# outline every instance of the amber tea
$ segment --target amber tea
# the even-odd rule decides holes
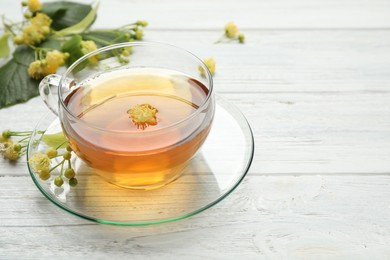
[[[65,98],[64,103],[69,113],[76,116],[80,120],[75,120],[70,116],[64,113],[62,123],[63,129],[74,151],[91,167],[97,170],[99,174],[108,181],[120,186],[134,188],[154,188],[168,183],[178,177],[188,161],[193,156],[204,141],[210,128],[214,110],[212,105],[204,106],[209,90],[203,84],[187,75],[176,71],[161,69],[132,68],[115,70],[98,75],[83,82]]]

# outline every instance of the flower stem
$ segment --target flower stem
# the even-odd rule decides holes
[[[60,174],[61,178],[63,174],[63,166],[65,161],[64,159],[61,165]]]
[[[55,150],[59,149],[61,146],[68,142],[66,139],[65,141],[60,144],[60,145],[55,148]]]
[[[23,138],[18,141],[20,143],[24,142],[24,141],[29,139],[30,137],[31,136],[27,136]]]
[[[51,172],[56,168],[61,165],[63,165],[63,164],[65,160],[62,160],[61,162],[56,165],[52,168],[50,169],[49,174]]]

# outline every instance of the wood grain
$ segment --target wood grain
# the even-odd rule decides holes
[[[288,177],[284,176],[254,176],[250,174],[239,188],[228,198],[216,206],[198,215],[185,220],[156,226],[138,227],[120,227],[100,225],[81,220],[57,208],[46,200],[35,188],[28,177],[1,177],[0,204],[1,221],[0,226],[0,258],[37,258],[54,255],[61,258],[69,256],[80,258],[87,257],[104,258],[108,255],[120,259],[130,257],[160,259],[169,257],[195,259],[203,258],[214,259],[232,259],[240,256],[245,259],[292,258],[341,258],[352,257],[362,259],[370,257],[377,259],[389,254],[389,244],[390,228],[388,224],[390,212],[386,198],[390,195],[390,181],[389,176],[313,176]],[[22,251],[18,245],[23,245]]]
[[[307,0],[277,1],[211,1],[201,0],[194,2],[179,1],[101,0],[99,15],[95,28],[114,27],[140,19],[147,19],[151,25],[145,30],[145,40],[167,42],[187,49],[200,57],[214,57],[217,62],[217,73],[214,78],[216,91],[240,108],[252,126],[256,144],[255,158],[248,175],[238,189],[220,203],[201,214],[182,221],[147,227],[120,227],[101,225],[82,220],[59,209],[42,196],[29,177],[24,158],[12,165],[0,160],[0,259],[46,258],[105,259],[112,257],[117,259],[236,259],[385,259],[390,257],[390,209],[388,201],[390,189],[390,15],[390,2],[382,0],[311,1]],[[48,110],[38,97],[22,104],[0,110],[0,129],[30,130]],[[246,44],[213,44],[223,32],[224,23],[234,20],[247,37]],[[15,19],[20,17],[19,2],[7,0],[0,3],[0,12]]]
[[[194,29],[222,29],[223,25],[229,21],[233,20],[243,29],[274,28],[300,29],[347,28],[357,29],[364,28],[390,28],[390,3],[385,0],[339,0],[322,1],[300,0],[289,1],[283,0],[267,1],[249,0],[238,2],[234,0],[219,0],[215,1],[201,0],[189,3],[185,1],[169,0],[163,2],[138,0],[101,0],[99,17],[95,24],[96,28],[102,28],[114,26],[118,27],[133,22],[137,19],[149,20],[150,28],[159,29],[178,29],[187,31]],[[7,13],[7,17],[20,19],[20,6],[19,1],[6,0],[2,2],[1,13]],[[91,0],[79,0],[78,2],[90,4]]]

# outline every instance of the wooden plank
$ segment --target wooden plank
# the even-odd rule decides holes
[[[190,51],[201,58],[212,57],[216,60],[217,64],[216,74],[214,78],[216,92],[232,93],[253,92],[265,92],[269,93],[278,92],[288,93],[293,92],[350,92],[355,91],[380,93],[389,91],[390,73],[390,30],[345,30],[295,31],[255,30],[246,32],[247,41],[244,45],[238,44],[212,44],[221,36],[219,31],[159,31],[151,30],[145,32],[145,40],[164,42],[179,46]]]
[[[291,258],[308,259],[321,257],[330,258],[382,259],[390,257],[390,209],[388,205],[390,178],[390,164],[388,157],[390,150],[389,86],[390,52],[390,2],[382,0],[311,1],[307,0],[283,1],[261,1],[249,0],[239,4],[235,1],[197,1],[190,4],[184,1],[115,1],[102,0],[96,27],[114,27],[139,19],[147,19],[151,25],[146,31],[145,40],[168,42],[185,48],[202,57],[213,56],[217,61],[216,90],[239,107],[247,117],[253,127],[257,147],[253,165],[247,177],[234,193],[216,206],[187,220],[162,225],[145,227],[119,227],[99,225],[79,219],[57,208],[43,197],[31,181],[24,160],[12,166],[0,160],[0,258],[47,258],[53,256],[80,259],[90,258],[105,259],[109,256],[120,259],[146,259],[183,258],[188,259],[213,258],[218,259],[239,258],[250,259]],[[37,97],[24,104],[0,110],[0,129],[31,129],[47,110]],[[247,36],[247,44],[212,45],[222,32],[223,24],[233,19]],[[12,18],[20,18],[19,1],[3,0],[0,4],[0,12]]]
[[[251,124],[255,136],[256,150],[252,172],[259,174],[349,174],[353,173],[366,174],[390,174],[390,161],[387,156],[390,152],[390,93],[336,93],[285,93],[221,94],[239,107],[246,116]],[[14,106],[0,111],[0,119],[3,123],[2,128],[12,127],[12,129],[32,129],[38,120],[47,110],[38,98],[25,105]],[[23,175],[28,174],[23,157],[15,166],[0,162],[1,175]],[[36,112],[31,115],[23,112],[26,106],[31,106]],[[10,114],[20,116],[6,120]]]
[[[197,258],[214,256],[218,259],[239,257],[249,259],[288,257],[309,258],[320,255],[329,258],[341,258],[348,257],[381,259],[389,256],[390,235],[388,198],[390,190],[390,176],[304,176],[298,177],[274,176],[254,176],[250,173],[243,184],[225,200],[214,207],[198,215],[185,220],[161,225],[144,227],[120,227],[99,225],[79,219],[57,208],[45,199],[35,188],[27,177],[1,177],[0,202],[0,233],[0,258],[44,257],[54,254],[61,258],[71,256],[77,259],[85,257],[102,258],[108,255],[117,258],[139,257],[157,259],[165,258],[174,255],[178,258]]]
[[[179,29],[218,29],[223,27],[228,21],[233,20],[242,28],[248,29],[253,28],[289,28],[293,29],[310,28],[379,28],[390,27],[390,3],[385,0],[369,0],[319,1],[301,0],[289,1],[285,0],[269,1],[247,0],[239,3],[234,0],[223,0],[215,1],[199,0],[189,4],[185,1],[171,0],[162,2],[156,1],[133,0],[129,1],[115,0],[101,0],[99,17],[96,23],[96,27],[120,26],[142,19],[149,20],[151,28],[162,29],[174,28]],[[2,0],[0,8],[0,13],[7,13],[7,17],[20,20],[20,1]],[[77,2],[90,3],[90,0],[81,0]]]
[[[145,40],[167,42],[185,48],[202,58],[213,57],[216,61],[215,89],[219,92],[270,92],[349,92],[353,91],[370,92],[389,92],[390,78],[390,30],[370,30],[354,31],[346,30],[336,31],[332,30],[312,31],[289,31],[257,30],[246,32],[247,41],[244,45],[236,44],[212,44],[220,35],[216,32],[193,31],[189,32],[181,31],[146,31]]]
[[[291,94],[268,94],[225,95],[235,104],[239,106],[251,124],[254,132],[256,143],[256,150],[253,168],[255,172],[263,174],[282,174],[286,173],[307,174],[348,174],[352,173],[371,174],[390,174],[390,161],[388,157],[390,150],[390,107],[389,103],[390,98],[388,94],[371,93],[347,94],[305,94],[301,93]]]

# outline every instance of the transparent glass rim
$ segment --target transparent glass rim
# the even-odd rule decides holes
[[[182,215],[177,216],[164,219],[143,221],[120,221],[106,220],[93,217],[84,214],[73,210],[63,205],[51,197],[47,192],[40,184],[29,164],[27,160],[27,164],[30,175],[34,183],[45,197],[51,202],[60,208],[73,215],[96,223],[120,226],[143,226],[166,223],[184,219],[193,216],[206,210],[217,204],[233,192],[241,183],[247,174],[253,162],[255,147],[253,132],[248,121],[238,108],[217,95],[217,99],[222,103],[224,108],[228,107],[229,110],[235,112],[235,118],[239,123],[241,130],[246,133],[246,139],[250,145],[248,147],[249,151],[249,156],[245,167],[237,177],[235,180],[234,184],[227,188],[227,190],[222,194],[209,203],[197,209]],[[39,130],[38,128],[47,116],[52,115],[49,111],[45,116],[41,118],[34,129],[27,148],[27,159],[31,156],[31,150],[35,142],[33,137],[36,135]]]
[[[205,63],[202,60],[192,53],[184,49],[170,44],[157,42],[127,42],[125,43],[120,43],[100,48],[87,54],[80,58],[71,65],[63,74],[58,85],[58,93],[60,106],[63,108],[67,115],[69,115],[72,119],[89,127],[103,132],[131,135],[146,135],[153,134],[165,131],[176,127],[184,123],[189,121],[196,116],[206,109],[214,95],[212,75]],[[84,61],[93,56],[103,52],[125,47],[133,47],[135,46],[144,46],[157,47],[168,48],[173,50],[178,51],[192,58],[199,63],[199,66],[201,66],[205,72],[209,87],[207,96],[200,107],[191,113],[191,114],[180,120],[167,126],[157,129],[149,129],[148,131],[140,133],[136,132],[131,132],[120,130],[109,130],[86,122],[82,120],[76,115],[71,112],[67,107],[64,102],[64,98],[61,91],[61,87],[64,83],[64,82],[72,72],[74,68]]]

